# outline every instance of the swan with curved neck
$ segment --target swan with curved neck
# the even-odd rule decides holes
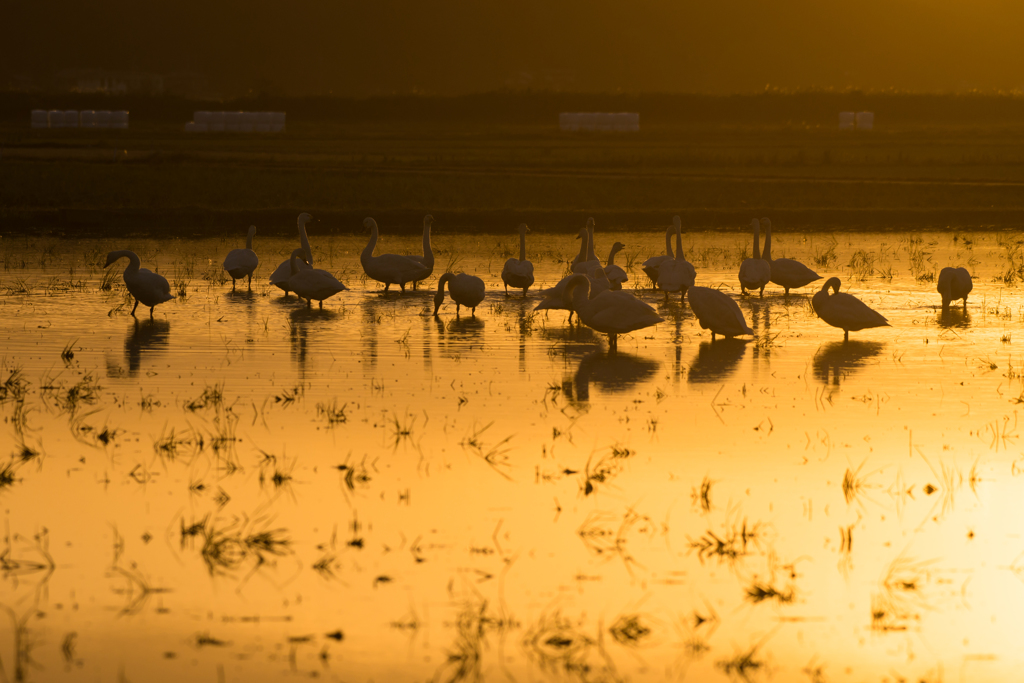
[[[290,271],[288,286],[298,297],[307,299],[307,306],[311,308],[311,302],[315,299],[319,301],[319,307],[323,309],[323,300],[332,296],[348,288],[327,271],[320,269],[302,269],[299,264],[306,258],[303,248],[293,250],[289,261]]]
[[[765,245],[762,258],[769,263],[771,271],[770,281],[785,288],[787,297],[791,288],[799,288],[822,278],[818,274],[799,261],[787,258],[773,259],[771,255],[771,221],[767,218],[762,218],[761,223],[766,229]]]
[[[628,281],[628,276],[625,270],[614,263],[616,254],[622,250],[625,246],[622,242],[615,242],[611,247],[604,270],[611,284],[611,288],[617,290],[621,290],[624,282]]]
[[[697,318],[702,329],[709,329],[712,333],[712,343],[716,334],[728,337],[754,334],[753,330],[748,326],[738,304],[726,294],[716,289],[695,286],[689,288],[687,295],[690,307]]]
[[[745,259],[741,264],[738,276],[741,286],[741,294],[746,294],[746,290],[760,290],[759,296],[763,299],[763,292],[771,277],[771,266],[768,261],[761,257],[760,246],[760,222],[754,218],[751,223],[754,237],[752,258]]]
[[[680,292],[680,302],[685,301],[687,289],[695,284],[695,269],[684,257],[681,238],[681,221],[675,223],[676,237],[676,252],[673,258],[662,263],[658,270],[658,279],[657,286],[665,292],[665,301],[667,302],[671,292]]]
[[[523,223],[518,226],[520,241],[519,259],[509,258],[504,265],[501,275],[502,280],[505,286],[506,295],[508,295],[508,287],[521,288],[525,298],[528,288],[534,284],[534,266],[526,257],[526,235],[530,232],[527,224]]]
[[[147,269],[141,268],[141,262],[138,256],[131,250],[117,250],[109,253],[104,267],[108,267],[121,258],[129,258],[129,263],[123,273],[123,279],[129,292],[135,299],[135,304],[131,312],[133,318],[139,303],[150,308],[151,318],[153,314],[153,309],[156,305],[173,299],[167,279],[162,276]]]
[[[681,220],[679,216],[673,216],[673,225],[667,228],[665,232],[665,254],[651,257],[643,262],[642,267],[645,273],[651,281],[653,285],[656,289],[660,266],[666,261],[673,259],[672,236],[674,235],[677,225],[681,230]]]
[[[245,249],[235,249],[229,252],[224,261],[223,268],[232,277],[232,290],[235,290],[236,280],[248,276],[248,288],[251,289],[252,274],[259,265],[258,257],[252,248],[254,236],[256,232],[256,225],[251,225],[248,231]]]
[[[617,349],[617,335],[623,334],[655,325],[663,320],[651,306],[641,301],[628,292],[608,290],[590,298],[590,279],[582,274],[576,274],[569,277],[563,297],[584,324],[600,332],[608,334],[610,349]]]
[[[446,271],[439,279],[437,291],[434,297],[434,315],[437,316],[444,299],[444,289],[447,284],[449,294],[456,304],[456,312],[458,317],[461,305],[472,309],[472,315],[475,316],[475,308],[483,301],[485,294],[485,286],[483,280],[478,277],[463,273],[455,274]]]
[[[404,293],[406,283],[426,278],[432,270],[424,265],[408,257],[394,254],[383,254],[379,256],[372,256],[379,236],[378,226],[373,218],[365,218],[364,225],[370,232],[370,239],[360,256],[360,262],[367,276],[385,284],[384,292],[387,292],[392,284],[398,284]]]
[[[886,318],[854,296],[847,293],[840,292],[841,282],[839,278],[833,277],[824,283],[820,291],[814,294],[811,301],[814,311],[823,321],[832,326],[844,330],[844,341],[849,341],[849,332],[890,325]],[[831,295],[827,292],[830,288],[834,291]]]
[[[428,277],[432,272],[435,262],[431,241],[431,232],[432,224],[434,220],[431,214],[427,214],[423,220],[423,234],[422,241],[423,255],[410,255],[409,258],[429,268]],[[413,288],[416,288],[418,280],[413,280]]]
[[[298,264],[299,269],[312,269],[313,260],[311,249],[306,230],[306,224],[313,219],[309,213],[301,213],[298,217],[297,221],[300,243],[304,258]],[[270,277],[270,283],[282,289],[286,297],[290,290],[287,283],[291,276],[291,259],[289,258],[279,264]]]

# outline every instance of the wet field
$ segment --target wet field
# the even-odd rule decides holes
[[[362,277],[358,256],[366,237],[311,238],[315,261],[352,288],[311,311],[267,284],[268,275],[296,244],[256,237],[262,262],[251,291],[232,289],[219,264],[242,240],[2,240],[0,283],[0,680],[258,681],[297,676],[349,681],[889,680],[1009,680],[1023,663],[1015,642],[1024,606],[1024,526],[1017,509],[1024,485],[1017,412],[1024,399],[1022,244],[1012,232],[788,234],[776,228],[772,253],[802,260],[885,315],[893,327],[852,333],[848,344],[809,307],[813,285],[787,297],[772,284],[762,299],[738,296],[737,265],[751,250],[743,233],[690,233],[683,244],[703,286],[721,286],[736,297],[756,338],[712,342],[677,296],[637,290],[666,321],[619,340],[619,353],[608,356],[606,337],[567,322],[564,311],[532,312],[540,297],[504,296],[499,275],[505,259],[519,251],[516,236],[436,236],[437,266],[425,289],[386,294]],[[169,280],[177,298],[133,319],[119,267],[101,268],[108,250],[130,248]],[[484,277],[489,294],[474,316],[456,314],[450,299],[434,318],[431,285],[447,266]],[[557,282],[579,242],[539,230],[527,243],[539,287]],[[599,256],[618,238],[632,285],[649,287],[638,263],[664,249],[661,228],[643,235],[598,231]],[[941,313],[934,278],[945,265],[965,265],[975,276],[969,306]],[[420,238],[389,238],[385,225],[378,252],[415,253]]]

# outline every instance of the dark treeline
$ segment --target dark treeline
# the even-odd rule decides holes
[[[289,123],[320,122],[353,123],[381,122],[394,123],[452,122],[514,124],[556,124],[559,111],[639,111],[642,124],[813,125],[835,126],[839,111],[875,111],[877,125],[1010,125],[1024,123],[1024,96],[989,94],[932,94],[844,92],[819,91],[790,93],[774,92],[720,96],[691,94],[590,94],[543,92],[499,92],[454,96],[398,95],[364,98],[328,96],[289,97],[257,96],[216,102],[165,96],[0,92],[0,120],[27,125],[31,109],[125,109],[131,112],[132,122],[185,123],[198,110],[287,111]]]

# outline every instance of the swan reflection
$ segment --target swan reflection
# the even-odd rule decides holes
[[[655,376],[660,366],[659,362],[625,353],[617,352],[609,354],[599,351],[581,358],[574,380],[576,401],[589,401],[590,385],[594,383],[603,393],[615,393],[627,391]]]
[[[937,323],[940,327],[948,329],[954,328],[963,329],[970,327],[971,317],[967,311],[957,307],[948,309],[944,311],[940,311],[937,316]]]
[[[256,293],[251,290],[240,290],[232,290],[225,293],[224,296],[225,301],[232,303],[241,303],[250,306],[255,303],[257,297]]]
[[[308,340],[310,331],[319,329],[328,323],[338,318],[340,314],[333,310],[308,308],[303,307],[292,310],[289,314],[289,337],[292,358],[297,364],[304,377],[308,352]]]
[[[170,329],[170,322],[164,319],[146,319],[136,320],[129,326],[124,343],[124,360],[127,365],[127,376],[136,377],[139,371],[143,355],[151,355],[156,352],[167,348]],[[118,363],[107,358],[107,376],[113,378],[122,376],[126,373]]]
[[[699,347],[697,355],[691,363],[688,373],[687,381],[691,383],[704,383],[721,381],[734,371],[746,352],[748,341],[735,338],[725,338],[710,342],[702,342]]]
[[[839,385],[841,378],[845,377],[855,370],[867,364],[871,359],[880,354],[884,347],[883,342],[871,341],[855,341],[846,342],[838,341],[822,345],[814,356],[813,363],[813,371],[815,378],[826,384]]]

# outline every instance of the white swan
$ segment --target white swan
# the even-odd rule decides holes
[[[585,230],[586,234],[580,233],[581,245],[580,253],[573,262],[572,267],[572,273],[578,273],[591,274],[598,268],[602,267],[600,261],[597,257],[594,248],[594,229],[595,223],[594,218],[588,218]]]
[[[409,258],[429,268],[427,278],[431,274],[435,263],[431,242],[431,229],[434,218],[429,214],[423,218],[423,255],[410,255]],[[415,290],[419,280],[413,280],[413,287]]]
[[[771,279],[771,264],[761,257],[760,246],[760,222],[754,218],[751,223],[754,235],[753,250],[752,258],[745,259],[741,264],[738,277],[741,285],[741,293],[746,294],[746,289],[760,290],[759,296],[763,298],[763,292],[765,287]]]
[[[945,267],[939,273],[937,289],[941,296],[943,309],[948,311],[951,301],[962,299],[965,312],[967,308],[967,298],[973,287],[973,282],[970,273],[964,268]]]
[[[765,244],[762,258],[768,262],[771,270],[770,282],[784,287],[787,296],[790,289],[804,286],[822,278],[817,273],[798,261],[786,258],[772,259],[771,254],[771,221],[767,218],[762,218],[761,223],[765,226],[766,232]]]
[[[121,258],[129,258],[129,264],[124,271],[123,278],[128,291],[137,300],[130,314],[134,317],[139,302],[150,308],[151,318],[155,305],[174,299],[170,291],[170,286],[166,278],[147,269],[140,268],[140,258],[131,250],[117,250],[109,253],[104,267],[108,267]]]
[[[478,277],[462,273],[457,274],[445,273],[439,278],[437,291],[434,297],[434,315],[438,316],[438,311],[444,300],[444,288],[447,283],[449,294],[456,304],[456,312],[458,317],[461,305],[472,309],[472,313],[475,317],[475,309],[483,300],[485,296],[485,283]]]
[[[673,259],[673,251],[671,241],[672,237],[675,232],[677,227],[681,230],[681,220],[679,216],[673,216],[673,225],[666,229],[665,236],[665,240],[666,246],[664,255],[654,256],[649,258],[642,263],[642,269],[656,288],[658,278],[660,265],[666,261]]]
[[[617,348],[617,335],[656,325],[664,320],[651,306],[625,291],[604,291],[593,297],[589,297],[590,281],[585,275],[577,274],[571,276],[564,293],[565,302],[572,305],[582,323],[595,330],[609,335],[609,345],[611,349]]]
[[[574,276],[581,275],[589,280],[589,295],[592,299],[602,292],[607,291],[612,287],[603,268],[598,268],[593,275],[581,274],[572,274],[562,279],[553,287],[539,292],[545,297],[533,310],[546,310],[553,309],[569,311],[568,323],[571,321],[574,310],[571,299],[567,299],[564,295],[568,285]]]
[[[323,300],[332,296],[348,288],[327,271],[320,269],[312,269],[304,270],[299,268],[300,259],[305,259],[304,250],[300,248],[293,251],[289,261],[290,265],[291,275],[287,283],[290,290],[294,292],[298,297],[307,299],[307,306],[311,308],[311,302],[315,299],[319,301],[319,307],[323,309]]]
[[[404,293],[406,283],[426,278],[433,269],[408,257],[394,254],[384,254],[374,257],[373,253],[378,237],[378,227],[374,219],[366,218],[363,225],[370,230],[371,235],[368,243],[360,255],[360,262],[367,276],[385,284],[385,293],[393,283],[399,285]]]
[[[301,213],[298,217],[297,221],[301,247],[304,253],[305,260],[300,260],[297,265],[301,269],[312,269],[313,259],[306,231],[306,225],[313,217],[307,213]],[[287,282],[291,276],[291,259],[289,258],[281,263],[270,276],[270,283],[282,289],[286,297],[290,291]]]
[[[254,236],[256,232],[256,225],[250,225],[246,241],[246,248],[230,250],[223,263],[223,268],[232,277],[232,289],[235,289],[236,280],[248,276],[248,286],[250,290],[252,275],[259,263],[258,257],[252,248]]]
[[[748,326],[738,304],[728,295],[716,289],[695,286],[690,288],[687,294],[691,310],[696,316],[702,329],[709,329],[712,333],[712,342],[717,334],[727,337],[743,335],[754,335],[754,331]]]
[[[604,269],[612,289],[621,290],[624,282],[628,281],[628,276],[625,270],[614,263],[615,255],[626,246],[620,242],[615,242],[612,246]]]
[[[849,340],[849,331],[857,331],[865,329],[886,326],[890,326],[886,318],[852,295],[839,292],[841,282],[839,278],[832,276],[812,298],[812,306],[818,317],[831,326],[844,330],[844,340]],[[828,290],[831,286],[834,293],[829,295]]]
[[[527,224],[521,223],[518,228],[520,239],[520,253],[518,259],[509,258],[504,265],[501,276],[505,286],[506,295],[508,295],[508,287],[523,288],[523,296],[525,297],[528,289],[535,282],[533,264],[526,257],[526,235],[529,231]]]
[[[686,294],[688,288],[693,286],[695,282],[695,270],[692,264],[685,260],[682,247],[681,236],[681,222],[675,224],[676,236],[676,253],[671,260],[667,259],[659,266],[657,287],[665,292],[665,300],[668,301],[669,292],[681,292],[681,302]]]

